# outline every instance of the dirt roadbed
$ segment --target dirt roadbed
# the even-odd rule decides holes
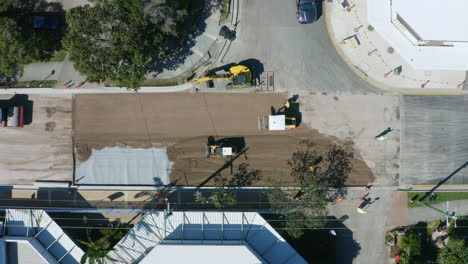
[[[246,156],[242,156],[234,162],[234,171],[241,162],[249,163],[251,168],[262,170],[263,180],[256,185],[269,186],[279,181],[291,184],[296,184],[290,175],[287,161],[293,152],[301,147],[301,140],[308,139],[314,142],[319,150],[325,150],[328,145],[333,143],[342,144],[337,139],[319,133],[303,124],[295,130],[281,131],[265,131],[259,127],[259,117],[270,115],[271,107],[280,108],[287,98],[287,94],[259,94],[175,93],[141,94],[129,94],[75,95],[73,102],[73,126],[76,158],[79,163],[88,159],[92,149],[99,149],[109,146],[150,147],[168,147],[169,158],[175,163],[172,168],[171,179],[179,185],[193,186],[199,184],[224,164],[224,158],[206,158],[206,145],[208,136],[221,137],[244,137],[248,148]],[[354,185],[363,185],[374,180],[371,171],[361,159],[359,153],[355,153],[354,169],[348,183]],[[221,173],[229,174],[231,170],[227,169]]]

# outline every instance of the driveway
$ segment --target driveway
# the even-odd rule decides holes
[[[275,77],[275,89],[282,91],[297,91],[335,93],[375,93],[380,91],[364,82],[349,69],[339,56],[329,39],[323,14],[315,23],[302,25],[297,22],[295,0],[242,0],[238,28],[238,38],[233,42],[227,55],[222,61],[226,64],[254,58],[261,62],[265,71],[274,71]]]

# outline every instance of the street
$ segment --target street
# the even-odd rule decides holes
[[[279,91],[297,92],[348,93],[377,93],[381,91],[369,85],[353,73],[339,56],[329,39],[323,14],[314,24],[298,24],[296,17],[296,0],[246,0],[242,1],[238,28],[238,38],[232,44],[227,56],[223,60],[224,64],[235,63],[252,58],[260,61],[265,71],[274,71],[275,77],[275,89]],[[322,15],[321,3],[318,7],[318,14]]]
[[[436,184],[447,177],[454,172],[468,160],[468,138],[466,132],[468,128],[468,96],[402,96],[401,116],[402,120],[400,185],[419,184]],[[468,169],[462,169],[448,180],[445,184],[468,184]]]

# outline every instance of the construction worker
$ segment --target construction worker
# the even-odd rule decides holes
[[[385,136],[376,136],[375,139],[381,141],[385,140],[386,139]]]

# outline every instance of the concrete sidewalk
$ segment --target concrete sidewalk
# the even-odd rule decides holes
[[[178,92],[188,90],[190,90],[194,88],[193,84],[189,83],[186,83],[181,85],[175,86],[169,86],[147,87],[141,87],[137,92],[121,87],[83,88],[72,88],[68,89],[58,88],[16,88],[0,89],[0,94],[94,94],[117,93],[153,93],[174,92]]]
[[[373,27],[369,25],[368,18],[367,0],[348,0],[349,6],[345,8],[342,4],[342,0],[325,1],[324,8],[329,35],[334,46],[342,58],[354,72],[367,82],[376,87],[387,91],[408,94],[406,93],[425,94],[449,94],[468,93],[463,88],[463,83],[466,78],[466,71],[416,70],[409,65]],[[395,75],[394,70],[401,66],[402,68],[401,74]]]

